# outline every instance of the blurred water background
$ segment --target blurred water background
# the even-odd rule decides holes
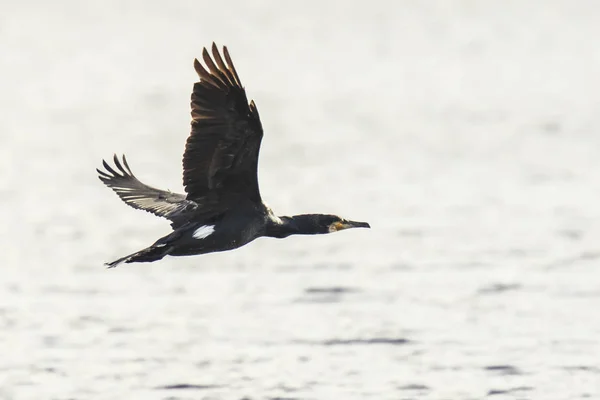
[[[457,1],[283,2],[131,1],[3,1],[0,7],[0,243],[0,399],[484,399],[557,399],[600,398],[600,118],[600,3],[593,1]],[[211,41],[227,45],[249,95],[258,105],[265,131],[259,171],[263,197],[279,215],[322,212],[370,222],[373,228],[325,236],[263,239],[232,252],[105,269],[103,263],[144,247],[169,231],[168,222],[126,206],[96,178],[95,168],[114,152],[127,154],[133,171],[145,183],[181,192],[181,157],[189,128],[189,95],[196,77],[191,63]]]

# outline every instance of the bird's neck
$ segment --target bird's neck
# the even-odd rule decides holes
[[[313,214],[307,214],[305,215],[298,215],[290,217],[284,216],[272,219],[267,225],[265,236],[279,238],[284,238],[293,235],[308,235],[326,233],[316,222],[315,215]]]

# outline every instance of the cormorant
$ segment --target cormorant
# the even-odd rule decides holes
[[[191,100],[191,133],[187,140],[183,160],[183,182],[187,195],[160,190],[146,185],[134,176],[124,156],[121,161],[114,155],[114,168],[103,160],[104,171],[97,169],[100,180],[115,192],[128,205],[170,220],[173,231],[147,248],[108,263],[109,269],[122,263],[151,262],[162,259],[165,255],[178,256],[193,255],[235,249],[263,236],[281,238],[296,234],[323,234],[356,227],[371,228],[368,223],[347,220],[334,215],[312,214],[278,217],[262,202],[257,177],[257,166],[263,131],[255,101],[248,102],[245,90],[232,62],[227,47],[223,47],[223,58],[213,42],[212,58],[205,47],[202,53],[206,68],[196,58],[193,65],[200,79],[194,85]]]

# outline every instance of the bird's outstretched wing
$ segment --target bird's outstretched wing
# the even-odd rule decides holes
[[[116,193],[125,203],[134,208],[143,210],[164,218],[171,220],[174,227],[187,221],[186,217],[189,212],[194,210],[199,206],[194,202],[186,199],[185,195],[170,192],[157,189],[144,184],[135,177],[130,168],[124,155],[121,163],[116,155],[112,158],[117,169],[112,168],[107,162],[103,160],[103,164],[105,171],[98,169],[99,179]]]
[[[191,100],[191,134],[187,140],[186,147],[183,158],[183,180],[188,200],[199,201],[207,197],[215,198],[218,203],[228,203],[238,198],[261,203],[257,177],[258,156],[263,132],[257,109],[253,101],[249,103],[237,73],[232,62],[227,48],[223,47],[223,59],[214,42],[212,48],[212,58],[205,47],[202,54],[206,68],[196,59],[193,65],[201,80],[194,84]]]

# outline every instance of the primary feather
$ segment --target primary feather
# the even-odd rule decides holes
[[[140,209],[161,217],[171,220],[174,226],[178,226],[180,221],[185,219],[188,213],[198,208],[197,203],[187,199],[184,195],[154,188],[143,183],[137,179],[131,170],[124,155],[121,163],[115,154],[113,160],[116,169],[112,168],[104,159],[103,164],[105,171],[97,169],[98,174],[101,181],[110,188],[127,204],[136,209]]]

